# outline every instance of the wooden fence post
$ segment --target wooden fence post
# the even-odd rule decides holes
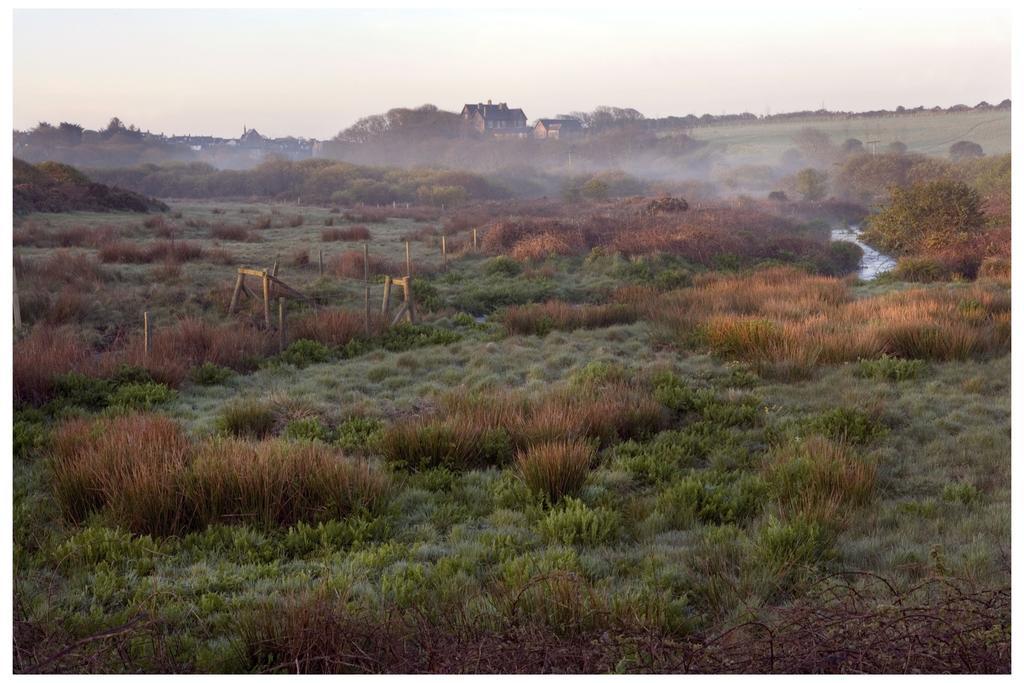
[[[278,297],[278,322],[279,344],[279,349],[282,353],[286,347],[286,338],[284,304],[284,297]]]
[[[385,275],[384,282],[384,289],[382,307],[382,314],[386,315],[388,313],[390,305],[390,297],[392,285],[392,280],[389,275]]]
[[[442,234],[441,239],[442,263],[443,271],[446,272],[447,270],[447,259],[446,242],[446,238],[444,234]]]
[[[473,228],[473,250],[476,251],[478,250],[478,245],[477,228]]]
[[[12,281],[13,287],[13,306],[14,328],[17,330],[22,328],[22,322],[20,306],[20,301],[16,276],[16,268],[14,268]]]
[[[239,294],[242,289],[244,281],[244,276],[242,273],[238,273],[236,282],[229,307],[229,315],[234,313],[238,300]]]
[[[151,333],[149,315],[149,311],[144,311],[143,316],[144,351],[144,360],[148,360],[151,348]]]
[[[264,309],[264,316],[265,324],[267,329],[271,329],[270,297],[270,280],[268,272],[264,269],[262,281],[262,289]]]
[[[324,273],[324,267],[323,250],[321,247],[318,251],[319,273],[319,277],[323,277]]]
[[[368,243],[364,241],[364,293],[365,303],[365,333],[368,337],[370,334],[370,296],[369,273],[369,264]]]
[[[406,258],[406,276],[411,276],[411,261],[410,242],[406,240],[405,244]]]

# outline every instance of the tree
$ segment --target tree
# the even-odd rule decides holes
[[[848,138],[842,145],[841,150],[845,156],[846,155],[858,153],[862,153],[864,150],[863,142],[861,140],[853,138]]]
[[[958,141],[951,146],[949,152],[950,159],[954,161],[960,161],[966,159],[983,157],[984,153],[982,147],[976,143],[969,141]]]
[[[901,155],[906,153],[908,149],[906,144],[900,141],[893,141],[887,145],[886,149],[886,153],[896,155]]]
[[[916,254],[937,251],[965,243],[976,233],[983,229],[985,218],[981,208],[981,199],[977,192],[961,181],[938,180],[925,183],[919,183],[906,188],[894,187],[889,205],[869,219],[864,236],[866,240],[886,250],[900,254]]]
[[[823,162],[831,161],[836,155],[836,150],[828,134],[818,129],[811,127],[803,127],[793,137],[793,141],[798,147],[806,158],[816,161]]]
[[[828,177],[826,173],[812,168],[806,168],[795,175],[795,189],[806,201],[816,201],[824,198],[827,194],[827,184]]]
[[[589,199],[600,200],[608,199],[609,193],[609,186],[605,181],[599,178],[592,178],[583,185],[581,189],[582,196]]]

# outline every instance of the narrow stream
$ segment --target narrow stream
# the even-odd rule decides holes
[[[853,242],[862,248],[863,254],[858,275],[861,280],[869,281],[888,271],[892,270],[896,265],[896,260],[878,251],[860,240],[861,228],[857,225],[847,227],[834,227],[831,232],[831,240]]]

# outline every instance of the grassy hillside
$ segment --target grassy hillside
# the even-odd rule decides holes
[[[816,128],[827,133],[837,145],[849,138],[856,138],[862,141],[879,140],[878,149],[894,141],[900,141],[908,146],[908,151],[944,157],[948,155],[949,146],[958,140],[969,140],[980,144],[987,155],[1001,154],[1010,152],[1010,137],[1011,115],[1009,111],[930,114],[926,113],[887,118],[836,120],[805,120],[761,124],[727,125],[696,129],[690,134],[696,139],[705,141],[729,154],[777,158],[793,146],[793,135],[804,127]]]

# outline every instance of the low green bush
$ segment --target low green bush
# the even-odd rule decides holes
[[[527,279],[510,279],[493,276],[465,284],[456,295],[453,302],[456,308],[474,315],[485,315],[505,306],[542,302],[551,299],[555,292],[555,284],[549,278]]]
[[[319,441],[327,442],[331,440],[331,434],[330,429],[326,426],[316,417],[310,417],[289,422],[286,426],[283,432],[284,437],[294,440]]]
[[[41,411],[34,409],[16,411],[13,422],[13,446],[14,456],[19,458],[32,456],[42,451],[49,442],[50,432],[46,424],[45,417]]]
[[[118,387],[110,396],[108,404],[112,407],[132,410],[149,409],[162,404],[168,403],[176,397],[177,392],[162,384],[154,382],[126,384]]]
[[[906,359],[885,355],[880,358],[872,360],[868,359],[861,360],[854,369],[854,375],[861,378],[882,379],[892,381],[902,381],[914,379],[920,376],[927,366],[926,361],[918,359]]]
[[[522,267],[520,263],[508,256],[503,255],[499,255],[484,262],[481,268],[485,275],[496,276],[514,277],[518,275],[522,272]]]
[[[816,521],[798,517],[783,521],[772,516],[761,529],[755,543],[758,559],[762,567],[778,586],[783,590],[791,586],[793,582],[834,556],[833,534],[827,527]]]
[[[293,342],[273,360],[290,364],[298,368],[304,368],[312,364],[328,362],[333,354],[328,347],[316,341],[308,339],[300,339]]]
[[[571,545],[596,546],[607,544],[615,540],[620,532],[620,517],[615,511],[599,508],[591,508],[576,498],[566,498],[558,506],[554,508],[540,521],[539,528],[541,533],[548,541]]]
[[[373,442],[377,438],[384,428],[384,423],[380,420],[373,418],[358,416],[352,416],[339,423],[335,430],[334,443],[344,451],[348,452],[355,451],[364,451],[370,448]]]
[[[768,489],[766,483],[757,475],[746,473],[723,474],[709,471],[684,477],[662,492],[658,497],[657,508],[674,526],[685,527],[696,521],[706,524],[743,524],[759,512]]]
[[[857,445],[863,445],[874,441],[887,433],[888,429],[878,417],[859,410],[839,407],[803,421],[801,430],[803,434],[821,434],[835,441],[842,441]]]
[[[961,483],[949,483],[944,486],[942,492],[942,497],[944,501],[966,505],[971,505],[978,501],[981,497],[980,491],[973,485],[969,483],[963,482]]]
[[[232,369],[209,362],[203,364],[192,369],[190,373],[190,379],[196,384],[203,386],[211,386],[225,383],[236,374]]]

